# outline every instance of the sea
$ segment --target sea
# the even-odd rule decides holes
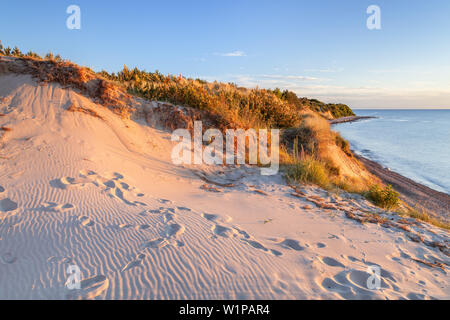
[[[338,132],[350,142],[351,148],[358,154],[376,162],[389,169],[435,190],[450,194],[450,110],[376,110],[361,109],[353,111],[359,116],[373,116],[377,118],[333,125],[333,130]]]

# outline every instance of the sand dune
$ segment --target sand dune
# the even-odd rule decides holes
[[[359,196],[345,194],[330,194],[320,189],[306,186],[296,191],[287,185],[281,176],[261,176],[256,168],[179,167],[172,164],[169,151],[172,147],[169,133],[151,127],[141,118],[124,119],[72,90],[55,84],[39,85],[29,75],[0,75],[0,113],[0,125],[12,130],[0,133],[0,299],[434,299],[450,299],[448,233],[437,228],[387,214],[383,223],[362,223],[355,221],[369,212],[380,212]],[[373,290],[367,288],[367,268],[374,265],[381,266],[382,288]],[[70,290],[66,287],[68,266],[80,267],[82,280],[80,289]],[[73,104],[84,109],[95,110],[99,118],[86,113],[66,111]]]

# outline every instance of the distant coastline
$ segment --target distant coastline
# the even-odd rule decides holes
[[[349,116],[347,117],[343,117],[331,120],[329,120],[329,123],[333,125],[334,124],[338,124],[342,123],[353,122],[362,120],[378,118],[374,116]]]

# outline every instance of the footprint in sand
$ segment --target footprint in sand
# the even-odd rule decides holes
[[[233,228],[239,233],[237,234],[240,234],[243,238],[244,239],[250,239],[251,237],[247,232],[236,227]]]
[[[106,186],[108,188],[116,188],[116,186],[115,181],[111,180],[108,181],[104,182],[103,181],[104,186]]]
[[[87,182],[90,182],[83,179],[77,179],[70,177],[62,177],[64,178],[57,179],[50,181],[50,185],[56,188],[62,189],[65,190],[75,188],[80,188],[84,187]]]
[[[335,259],[330,257],[322,257],[318,259],[323,263],[329,266],[336,267],[346,268],[345,267],[345,265],[344,265]]]
[[[0,188],[0,193],[6,192],[5,191],[5,187],[4,189],[1,185]]]
[[[50,181],[51,185],[56,188],[62,189],[79,188],[83,187],[87,184],[91,184],[102,189],[112,198],[118,199],[124,203],[131,206],[146,206],[147,204],[138,201],[134,201],[127,199],[129,194],[136,197],[143,197],[144,193],[138,193],[135,188],[126,183],[121,180],[125,177],[119,173],[108,174],[104,177],[100,176],[96,172],[88,170],[81,170],[79,173],[79,178],[65,177]]]
[[[277,256],[282,256],[282,253],[279,251],[272,249],[267,249],[265,246],[258,242],[253,240],[242,239],[242,241],[243,241],[247,243],[254,248],[257,249],[267,252],[269,252],[274,255]]]
[[[361,261],[357,258],[352,256],[345,256],[347,260],[351,261],[352,262],[356,262]]]
[[[90,219],[89,217],[83,216],[79,218],[79,222],[80,221],[82,226],[91,227],[95,225],[95,222]]]
[[[177,237],[184,233],[185,229],[185,227],[176,223],[171,223],[173,224],[168,224],[165,229],[165,234],[167,238]]]
[[[72,258],[66,257],[52,256],[47,259],[47,262],[54,264],[72,264],[73,260]]]
[[[165,213],[167,214],[164,214],[163,219],[163,221],[166,225],[169,222],[174,220],[174,215],[170,213]]]
[[[97,175],[97,173],[93,171],[89,170],[83,170],[85,169],[79,171],[80,175],[81,176],[85,178],[90,177]]]
[[[9,198],[5,198],[5,199],[0,200],[0,211],[7,212],[16,210],[18,208],[18,204],[10,199]]]
[[[330,278],[326,278],[322,281],[321,286],[324,290],[336,293],[342,297],[342,298],[347,299],[354,297],[355,295],[350,287],[342,285]]]
[[[301,251],[305,249],[305,248],[301,246],[297,240],[291,239],[284,239],[282,240],[275,240],[276,243],[281,246],[288,249],[292,249],[296,251]]]
[[[215,236],[220,236],[226,238],[234,238],[240,236],[242,241],[248,244],[253,248],[261,250],[265,252],[269,252],[276,256],[280,256],[283,254],[276,250],[266,248],[265,246],[258,242],[254,240],[252,240],[250,235],[246,232],[242,230],[237,227],[233,226],[231,228],[223,226],[224,225],[214,224],[211,229]],[[232,217],[226,216],[225,218],[218,215],[213,214],[203,213],[202,217],[209,221],[216,223],[219,222],[224,223],[228,223],[232,221]]]
[[[232,218],[228,216],[224,217],[222,217],[218,215],[212,214],[204,213],[203,212],[202,217],[212,222],[215,222],[228,223],[232,221]]]
[[[117,226],[119,229],[126,229],[131,228],[134,226],[130,224],[121,224]]]
[[[214,225],[212,228],[212,232],[216,235],[226,238],[230,238],[238,236],[236,230],[226,227],[219,225]]]
[[[12,264],[16,262],[17,258],[15,256],[8,252],[0,256],[0,261],[4,264]]]
[[[165,239],[161,238],[153,240],[146,242],[143,246],[143,248],[161,248],[167,245],[168,243]]]
[[[52,202],[46,202],[43,206],[39,207],[38,210],[46,212],[61,212],[76,208],[71,204],[70,203],[64,204],[64,205]]]
[[[268,251],[268,249],[263,246],[263,245],[256,241],[252,240],[242,240],[252,246],[254,248],[259,249],[264,251]]]
[[[410,300],[429,300],[431,299],[436,300],[436,299],[430,296],[424,295],[425,294],[410,292],[412,293],[408,293],[407,298]]]
[[[130,187],[127,183],[121,182],[120,183],[121,188],[128,191],[129,189],[130,191]]]
[[[370,290],[368,287],[368,281],[372,274],[361,270],[352,269],[341,271],[332,278],[325,278],[321,284],[324,289],[336,293],[345,299],[353,299],[357,298],[363,300],[368,299],[372,299],[380,292],[376,290]],[[396,290],[396,287],[389,284],[387,279],[381,276],[381,289],[392,289]]]
[[[136,258],[136,259],[128,263],[121,271],[122,272],[124,272],[130,269],[140,266],[143,260],[146,256],[145,254],[139,254]]]
[[[179,210],[186,211],[193,211],[189,208],[180,206],[176,208]]]
[[[164,232],[164,236],[160,238],[146,242],[143,246],[143,248],[161,248],[167,245],[171,245],[175,247],[180,247],[185,246],[183,242],[176,239],[178,237],[183,234],[185,230],[184,226],[173,222],[165,226]]]
[[[66,295],[66,299],[94,299],[99,296],[106,291],[109,287],[109,280],[106,276],[102,275],[98,275],[91,278],[85,279],[81,281],[80,286],[82,288],[73,291]]]

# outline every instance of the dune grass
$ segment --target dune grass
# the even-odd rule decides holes
[[[450,230],[450,223],[445,221],[440,220],[436,218],[432,217],[427,213],[425,209],[417,205],[414,207],[412,207],[405,203],[402,203],[402,208],[401,208],[396,211],[399,215],[416,219],[427,223],[443,229]]]
[[[101,75],[108,79],[115,81],[125,86],[129,93],[137,95],[150,100],[159,100],[203,110],[208,110],[220,115],[227,126],[235,126],[241,128],[283,128],[296,127],[301,120],[300,111],[305,110],[312,110],[324,114],[331,114],[331,117],[353,115],[352,111],[348,106],[341,104],[327,104],[314,99],[300,98],[293,92],[286,90],[282,91],[278,89],[244,88],[232,83],[209,82],[199,79],[186,78],[182,76],[164,75],[158,72],[147,72],[135,68],[131,70],[124,66],[123,70],[116,74],[103,71]]]
[[[330,189],[330,175],[326,167],[323,162],[313,156],[308,155],[303,151],[299,154],[294,156],[295,160],[293,164],[287,167],[286,177],[287,177],[289,182],[311,183],[323,187],[321,188]]]
[[[289,156],[286,156],[287,161],[283,162],[286,172],[286,176],[290,182],[308,183],[315,184],[328,190],[342,190],[354,193],[361,193],[368,190],[367,182],[361,178],[345,176],[341,173],[342,169],[336,149],[339,148],[346,154],[351,152],[346,141],[336,133],[331,130],[328,121],[314,113],[309,112],[305,112],[302,117],[302,121],[298,127],[284,130],[282,134],[282,140],[286,147]],[[350,161],[355,161],[352,156]]]

